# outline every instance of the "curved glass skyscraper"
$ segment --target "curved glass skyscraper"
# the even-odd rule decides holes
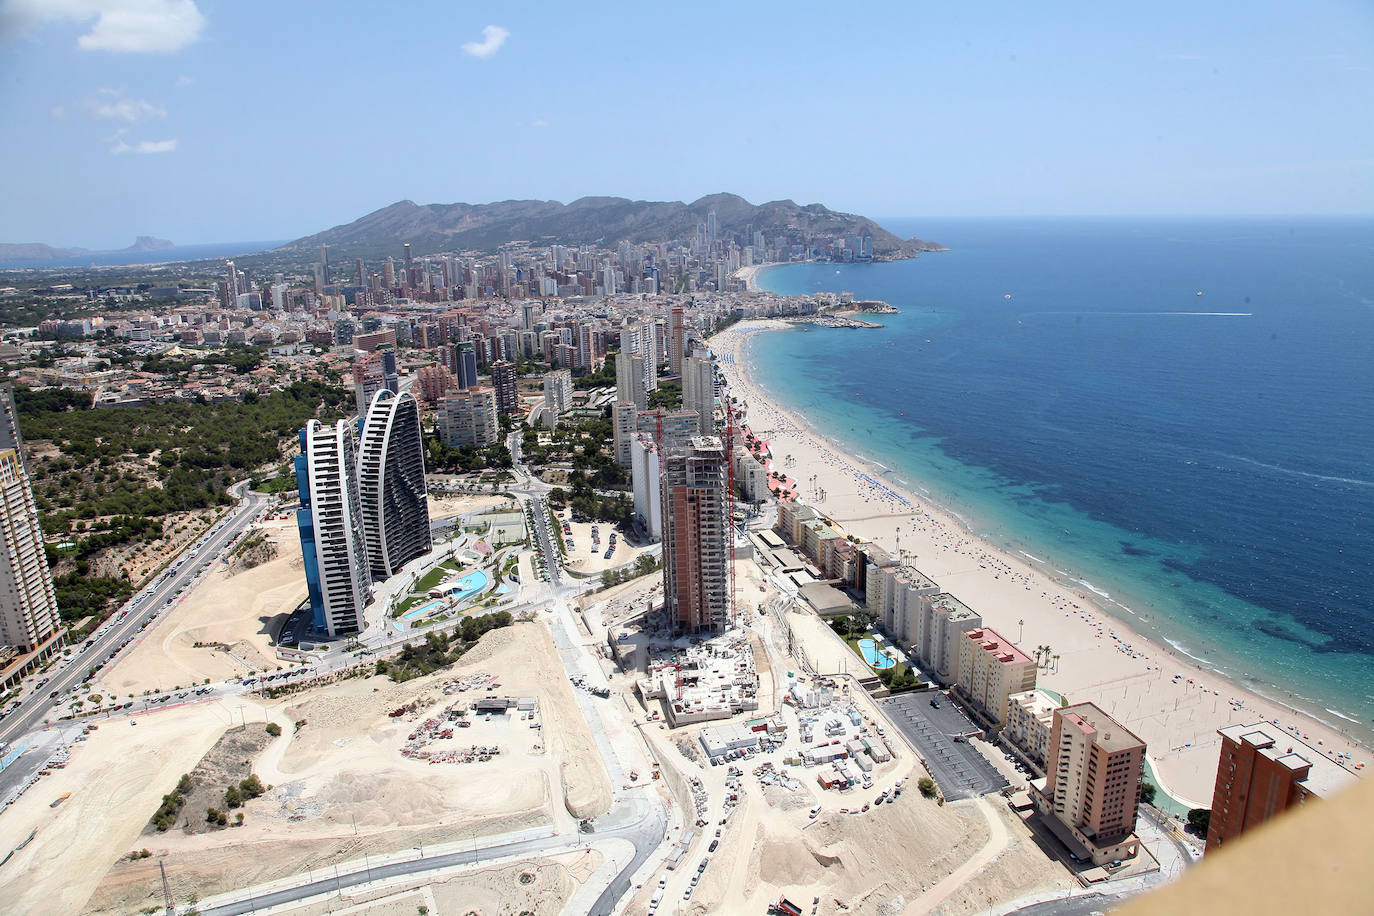
[[[409,561],[429,551],[431,546],[421,428],[417,400],[407,392],[395,393],[384,388],[374,395],[363,418],[358,456],[358,485],[361,507],[361,519],[372,578],[378,580],[388,578]]]
[[[343,421],[328,426],[312,419],[300,432],[301,454],[295,459],[296,477],[301,504],[297,518],[315,631],[335,637],[364,629],[364,608],[372,598],[368,560],[360,520],[353,424]]]

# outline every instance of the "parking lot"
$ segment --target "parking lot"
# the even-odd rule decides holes
[[[1001,790],[1010,784],[1004,775],[962,736],[982,733],[943,693],[925,691],[889,697],[879,701],[887,715],[924,759],[928,770],[948,800],[977,797]],[[938,708],[931,705],[932,698],[939,702]]]

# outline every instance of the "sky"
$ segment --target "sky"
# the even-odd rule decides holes
[[[290,239],[344,223],[399,200],[441,203],[603,195],[678,201],[726,190],[756,202],[786,198],[876,217],[1374,215],[1374,4],[1368,0],[1207,2],[917,4],[904,0],[851,3],[501,3],[218,0],[0,0],[0,170],[0,241],[105,248],[125,247],[140,233],[185,244]]]

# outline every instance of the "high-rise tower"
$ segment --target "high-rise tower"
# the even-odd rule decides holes
[[[364,625],[363,611],[371,596],[369,565],[361,518],[353,424],[345,420],[329,426],[312,419],[300,432],[301,454],[294,460],[301,507],[296,514],[315,630],[336,635],[359,631]]]
[[[36,663],[60,644],[59,629],[60,622],[52,578],[45,555],[43,536],[23,454],[23,446],[10,385],[0,386],[0,643],[35,655],[28,664]]]
[[[617,400],[632,403],[641,411],[648,409],[647,394],[645,382],[644,359],[639,355],[623,352],[616,356],[616,380]]]
[[[684,358],[682,365],[683,408],[697,412],[699,419],[699,430],[702,435],[713,435],[715,431],[715,372],[713,360],[707,354]]]
[[[1054,710],[1047,757],[1047,775],[1042,789],[1037,782],[1032,784],[1032,799],[1042,815],[1055,818],[1067,829],[1060,837],[1073,854],[1099,865],[1135,856],[1139,844],[1134,834],[1146,746],[1144,742],[1093,703],[1082,703]]]
[[[362,525],[372,577],[377,580],[389,578],[408,562],[428,552],[431,545],[422,439],[418,403],[409,392],[396,393],[383,389],[374,395],[363,422],[358,453],[358,486]]]
[[[1329,797],[1353,785],[1358,780],[1355,774],[1292,734],[1269,722],[1261,721],[1252,724],[1235,724],[1220,729],[1221,746],[1206,847],[1208,853],[1278,816],[1290,808],[1297,808],[1312,800]]]
[[[491,365],[492,384],[495,389],[498,405],[498,410],[503,414],[516,412],[519,408],[516,367],[506,360],[498,360]]]
[[[665,611],[676,628],[689,631],[725,628],[730,622],[729,522],[726,495],[728,458],[720,438],[712,436],[691,438],[685,447],[664,448],[661,459],[661,477]]]
[[[684,315],[682,306],[674,306],[671,311],[669,325],[667,346],[670,375],[681,378],[682,373],[682,365],[685,353],[684,326]]]
[[[470,341],[464,341],[457,344],[454,353],[454,363],[452,367],[457,387],[462,390],[476,386],[478,382],[478,365],[475,344]]]
[[[395,393],[399,391],[399,379],[395,351],[389,348],[367,352],[355,359],[353,370],[357,409],[360,416],[364,417],[377,391],[386,390]]]

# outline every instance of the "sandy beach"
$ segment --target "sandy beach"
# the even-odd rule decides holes
[[[746,289],[751,292],[758,292],[760,290],[757,284],[757,279],[759,272],[773,265],[767,264],[758,264],[740,268],[734,273],[736,278],[744,281],[746,285]]]
[[[985,623],[1032,654],[1038,646],[1049,646],[1054,661],[1040,670],[1039,685],[1068,697],[1071,702],[1093,701],[1143,738],[1160,787],[1189,807],[1210,807],[1220,744],[1217,728],[1264,719],[1276,722],[1327,756],[1351,754],[1348,766],[1365,761],[1370,753],[1334,728],[1236,684],[1145,637],[1103,610],[1098,596],[1054,580],[1047,572],[1055,558],[1045,555],[1032,558],[997,547],[969,531],[955,515],[883,478],[888,469],[871,466],[780,407],[750,378],[747,348],[752,336],[789,326],[780,321],[747,321],[712,338],[711,345],[729,382],[730,394],[746,404],[745,421],[757,436],[769,441],[775,467],[799,482],[799,495],[846,530],[903,557],[982,616]]]

